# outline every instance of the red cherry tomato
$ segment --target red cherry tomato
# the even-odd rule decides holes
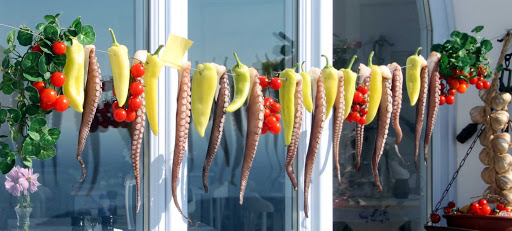
[[[136,118],[136,114],[137,114],[135,110],[128,109],[127,111],[126,109],[126,115],[127,113],[125,120],[123,121],[128,122],[133,122]]]
[[[281,125],[280,123],[276,123],[275,126],[271,127],[269,127],[269,131],[273,134],[278,134],[281,130]]]
[[[456,89],[449,89],[448,92],[449,95],[455,95],[457,93]]]
[[[365,105],[368,103],[367,100],[368,99],[363,99],[360,103],[360,104]]]
[[[365,85],[365,87],[364,85],[360,91],[363,95],[366,95],[368,92],[368,86]]]
[[[113,101],[112,106],[111,104],[112,111],[114,111],[120,108],[118,104],[118,101]]]
[[[129,91],[132,96],[137,96],[141,95],[144,91],[144,88],[142,84],[137,82],[133,82],[130,86]]]
[[[462,84],[466,84],[467,82],[463,79],[458,79],[459,85]]]
[[[41,49],[40,44],[38,44],[34,45],[31,49],[32,52],[38,52],[42,54],[43,54],[43,50]]]
[[[462,94],[466,92],[467,88],[467,84],[465,82],[464,84],[460,84],[458,88],[457,87],[457,92],[461,93]]]
[[[276,113],[278,114],[273,114],[273,115],[276,119],[278,121],[282,120],[281,119],[281,114]]]
[[[351,117],[351,114],[349,114],[345,120],[350,123],[354,122]]]
[[[446,103],[446,97],[443,95],[441,95],[439,101],[439,105],[442,105]]]
[[[40,98],[41,102],[48,104],[53,104],[57,98],[57,94],[56,91],[50,88],[45,88],[47,89],[43,89],[40,93]]]
[[[32,83],[32,86],[38,90],[38,92],[40,92],[44,89],[46,85],[45,82],[41,81],[37,81],[37,82]]]
[[[272,113],[276,113],[280,112],[281,109],[281,105],[279,103],[275,102],[274,101],[271,105],[270,109]]]
[[[443,211],[445,215],[446,214],[450,214],[452,212],[452,208],[448,207],[444,207]]]
[[[263,75],[263,76],[258,77],[259,79],[259,83],[262,88],[263,89],[267,88],[269,86],[269,82],[267,77]]]
[[[354,95],[353,102],[356,103],[361,103],[363,99],[363,95],[362,93],[358,91],[359,92],[355,92]]]
[[[483,206],[489,204],[486,202],[488,201],[484,199],[480,199],[478,202],[479,207],[480,206]]]
[[[482,89],[483,87],[483,82],[479,81],[475,84],[475,87],[478,89]]]
[[[268,108],[264,110],[264,118],[268,118],[266,117],[270,116],[271,112],[270,109],[268,109]]]
[[[350,115],[352,121],[357,122],[359,121],[361,117],[359,113],[357,112],[352,112]]]
[[[54,42],[52,46],[52,50],[55,55],[63,55],[66,51],[66,45],[62,42]]]
[[[486,204],[482,206],[479,211],[479,215],[489,215],[492,211],[492,210],[489,205]]]
[[[132,66],[130,70],[131,74],[134,78],[139,78],[144,76],[145,72],[145,68],[142,64],[138,63]]]
[[[511,211],[511,209],[507,207],[505,209],[506,212],[510,213]]]
[[[455,101],[455,97],[453,95],[450,95],[446,96],[446,103],[450,105],[454,103]]]
[[[360,110],[360,106],[359,105],[355,105],[353,106],[352,107],[352,112],[359,112]]]
[[[456,206],[455,202],[451,201],[448,203],[448,207],[451,208],[455,208]]]
[[[270,83],[270,87],[275,90],[277,90],[281,88],[282,84],[282,82],[280,78],[276,77],[272,78],[272,79]]]
[[[433,214],[432,214],[430,218],[433,223],[439,223],[441,219],[440,215],[439,215],[435,213]]]
[[[273,116],[270,116],[266,118],[265,121],[265,122],[269,128],[270,129],[277,124],[278,124],[278,123],[277,119]]]
[[[363,125],[365,124],[367,120],[366,117],[367,116],[361,116],[359,120],[357,122],[358,124]]]
[[[274,100],[270,97],[266,97],[264,101],[264,106],[268,108],[269,107],[274,103]]]
[[[267,123],[263,123],[263,128],[262,126],[261,134],[266,134],[267,133],[269,129],[267,125],[265,124]]]
[[[61,95],[57,97],[57,98],[53,104],[54,109],[59,112],[63,112],[67,110],[69,106],[69,102],[67,97],[65,95]]]
[[[469,79],[469,83],[472,85],[476,84],[478,81],[479,80],[478,77],[474,77],[474,78]]]
[[[491,83],[488,81],[484,81],[483,84],[483,88],[485,89],[489,89],[491,87]]]
[[[60,72],[56,72],[52,74],[50,80],[52,84],[56,87],[62,87],[64,84],[66,80],[66,78],[64,74]]]
[[[53,104],[49,104],[45,103],[41,102],[43,103],[40,103],[40,108],[44,110],[45,111],[49,111],[49,110],[53,109]]]
[[[366,108],[361,108],[360,112],[363,116],[367,114],[368,114],[368,109]]]
[[[479,211],[480,207],[477,202],[473,202],[470,207],[470,211],[477,212]]]
[[[501,211],[505,209],[505,206],[502,204],[498,204],[496,207],[497,210]]]
[[[452,81],[449,85],[451,87],[449,88],[456,89],[457,89],[460,84],[459,83],[457,80]]]
[[[120,108],[115,110],[113,115],[114,119],[118,122],[124,121],[125,120],[127,116],[127,111],[122,108]]]
[[[128,99],[127,104],[128,102],[128,107],[133,110],[134,110],[134,111],[139,109],[142,105],[142,100],[138,97],[132,96]]]
[[[442,92],[445,88],[445,84],[444,83],[440,83],[441,90]]]

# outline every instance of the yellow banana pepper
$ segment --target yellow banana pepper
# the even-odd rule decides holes
[[[197,66],[193,76],[191,99],[191,109],[193,120],[194,125],[200,136],[203,137],[209,120],[211,110],[217,87],[218,80],[216,66],[212,63],[204,63]]]
[[[84,49],[83,45],[78,42],[76,38],[73,38],[72,41],[73,41],[72,46],[68,47],[65,52],[66,56],[66,64],[64,68],[64,73],[66,76],[66,80],[63,87],[63,91],[64,95],[68,98],[70,107],[81,113],[83,112],[84,94]]]
[[[419,51],[423,48],[419,47],[416,51],[414,55],[408,57],[406,64],[407,68],[406,69],[406,82],[407,90],[410,101],[411,106],[415,105],[418,99],[420,92],[420,84],[421,86],[420,78],[420,74],[422,65],[422,61],[419,55],[418,56]]]
[[[114,87],[118,104],[121,108],[125,104],[128,94],[129,85],[130,79],[130,65],[127,47],[118,43],[115,36],[113,30],[109,28],[109,30],[112,36],[113,42],[112,46],[107,50],[112,71]]]
[[[163,64],[160,60],[158,55],[160,51],[163,47],[161,44],[153,55],[148,53],[146,61],[145,66],[146,71],[143,77],[144,81],[145,106],[146,112],[151,129],[154,135],[158,136],[158,95],[157,97],[158,89],[158,80]]]
[[[368,65],[371,69],[371,76],[369,94],[369,99],[367,119],[365,126],[372,122],[376,115],[380,104],[382,93],[382,76],[380,67],[377,65],[372,65],[372,60],[374,53],[372,50],[369,57]]]
[[[234,93],[234,97],[230,105],[226,108],[226,112],[233,112],[239,109],[243,105],[246,100],[249,93],[250,87],[250,79],[249,70],[247,66],[241,63],[236,53],[234,54],[237,64],[230,70],[233,75],[233,81],[235,86]]]
[[[304,65],[305,61],[303,61],[301,67],[302,71],[300,74],[302,78],[303,82],[302,84],[303,96],[303,104],[305,107],[307,111],[311,113],[313,109],[313,105],[311,93],[311,77],[309,73],[304,71]]]
[[[322,77],[324,85],[325,92],[326,98],[326,113],[325,117],[327,118],[328,117],[333,106],[337,95],[338,87],[338,79],[339,77],[338,72],[334,67],[329,64],[329,61],[326,55],[322,55],[326,60],[326,65],[322,70]]]
[[[280,75],[279,77],[283,79],[282,82],[282,86],[279,90],[279,101],[281,104],[282,122],[283,120],[284,136],[285,144],[286,146],[290,145],[293,132],[294,121],[295,115],[295,93],[297,78],[297,74],[295,71],[298,65],[298,62],[294,67],[285,69]]]
[[[347,69],[340,69],[340,71],[342,71],[344,75],[344,93],[345,107],[344,120],[348,116],[351,110],[352,103],[355,91],[355,86],[357,78],[357,73],[353,72],[351,68],[354,62],[357,57],[358,56],[354,55]]]

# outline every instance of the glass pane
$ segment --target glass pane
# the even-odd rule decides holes
[[[202,183],[202,172],[212,126],[211,120],[204,137],[200,137],[192,125],[190,129],[188,161],[188,214],[194,222],[200,221],[205,230],[292,230],[292,188],[284,169],[285,148],[282,134],[276,135],[268,134],[261,136],[250,174],[243,205],[239,205],[239,187],[241,167],[243,160],[247,118],[246,107],[244,106],[233,113],[227,113],[222,140],[208,175],[209,193],[205,194]],[[238,56],[242,62],[259,70],[260,75],[269,72],[291,67],[297,60],[296,43],[296,4],[293,0],[263,1],[250,0],[244,1],[209,1],[189,0],[189,38],[195,41],[189,52],[189,58],[194,66],[204,62],[215,62],[231,69],[235,63],[233,52],[237,52]],[[232,76],[229,76],[231,90],[233,90]],[[272,97],[277,98],[277,90]]]
[[[72,184],[80,178],[82,170],[76,159],[77,140],[82,115],[70,108],[64,113],[53,112],[49,118],[49,127],[59,127],[62,134],[56,146],[56,156],[51,159],[43,161],[34,160],[33,166],[34,172],[39,174],[39,181],[42,185],[30,196],[33,209],[30,219],[30,230],[103,230],[110,227],[119,230],[143,230],[143,209],[135,214],[135,190],[131,156],[130,128],[122,124],[114,123],[110,114],[102,112],[109,108],[113,98],[111,83],[112,75],[108,55],[104,52],[96,52],[103,79],[106,83],[97,114],[98,119],[92,129],[81,157],[85,162],[87,174],[83,183],[75,186],[75,190],[72,190]],[[40,1],[29,3],[14,1],[0,8],[0,22],[14,26],[25,25],[35,29],[36,24],[42,22],[45,14],[63,13],[59,20],[62,26],[69,26],[76,17],[81,16],[82,22],[93,26],[96,33],[96,49],[105,51],[113,44],[108,28],[111,27],[115,30],[118,42],[127,46],[130,55],[146,46],[145,20],[147,8],[144,4],[119,0],[107,1],[92,0],[80,2],[55,1],[51,3]],[[16,216],[14,209],[18,202],[16,198],[3,189],[6,176],[0,175],[0,193],[0,228],[14,228],[16,224]],[[0,93],[2,106],[13,104],[14,100]],[[2,38],[9,32],[10,28],[0,27],[0,33]],[[9,130],[6,123],[1,127],[0,134],[7,134]],[[3,51],[7,45],[4,39],[0,39],[0,50]],[[81,221],[86,225],[79,228]],[[22,47],[19,52],[25,52]]]
[[[365,127],[363,149],[361,160],[361,166],[359,172],[353,171],[356,160],[355,147],[355,124],[344,122],[340,148],[339,159],[342,181],[340,185],[337,181],[335,165],[333,180],[334,189],[333,196],[334,230],[423,230],[420,219],[424,214],[422,205],[426,204],[425,177],[426,173],[424,164],[419,174],[415,171],[414,160],[414,136],[416,107],[411,107],[407,96],[404,78],[402,109],[400,115],[400,122],[403,132],[403,138],[399,146],[405,165],[395,153],[394,142],[397,134],[390,124],[384,151],[380,160],[379,167],[380,180],[383,186],[383,192],[378,192],[373,178],[371,163],[377,128],[377,119]],[[423,10],[423,6],[417,6],[417,0],[389,0],[385,1],[373,0],[362,1],[346,0],[334,1],[334,67],[339,68],[346,68],[355,53],[359,58],[352,68],[355,72],[360,62],[367,64],[368,55],[373,49],[374,53],[373,64],[384,65],[395,62],[404,67],[407,57],[413,54],[417,47],[427,45],[421,43],[427,39],[421,37],[421,20],[418,13],[418,9]],[[424,163],[421,155],[419,163]]]

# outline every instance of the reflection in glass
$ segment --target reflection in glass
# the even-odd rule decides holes
[[[341,185],[337,182],[335,169],[333,179],[334,188],[333,197],[334,230],[350,231],[354,230],[422,230],[419,218],[423,215],[421,207],[425,200],[425,182],[424,177],[426,173],[423,167],[420,176],[416,171],[414,165],[414,153],[415,107],[411,107],[408,98],[404,93],[400,122],[403,132],[403,139],[399,146],[404,162],[397,155],[394,148],[395,132],[391,124],[379,166],[380,179],[385,191],[378,193],[374,180],[371,167],[371,161],[377,128],[376,120],[365,128],[362,158],[359,172],[354,171],[355,158],[355,124],[345,122],[343,126],[343,132],[340,144]],[[364,1],[343,0],[334,2],[334,67],[339,68],[345,68],[354,54],[359,57],[357,61],[366,64],[370,51],[376,51],[372,63],[380,65],[396,62],[400,65],[405,65],[406,59],[421,45],[420,32],[420,20],[417,14],[410,12],[417,12],[418,8],[415,0],[399,1],[388,1],[384,4],[380,1]],[[354,64],[352,70],[357,70],[358,64]],[[404,83],[402,91],[406,91]]]
[[[208,174],[209,194],[205,194],[202,182],[202,170],[211,131],[211,119],[204,137],[200,137],[191,122],[188,150],[188,215],[195,222],[201,222],[200,226],[206,230],[292,230],[292,187],[284,171],[285,148],[282,134],[274,135],[269,133],[260,137],[257,151],[250,174],[243,205],[239,204],[240,175],[245,143],[247,114],[245,105],[234,113],[227,113],[221,144]],[[295,1],[288,0],[272,1],[220,1],[210,2],[189,0],[189,38],[195,42],[188,54],[193,66],[205,62],[214,62],[226,66],[229,70],[235,63],[233,52],[237,53],[242,62],[259,70],[260,76],[291,67],[296,61]],[[277,91],[272,93],[266,91],[265,95],[277,98]],[[232,76],[229,76],[231,91],[233,91]]]

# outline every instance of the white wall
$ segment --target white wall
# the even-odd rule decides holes
[[[476,25],[484,25],[485,29],[480,34],[489,39],[493,38],[506,32],[506,30],[512,28],[512,21],[509,17],[509,11],[512,7],[512,1],[508,0],[494,0],[490,1],[472,0],[453,0],[454,15],[455,21],[455,30],[470,32]],[[456,187],[457,204],[460,205],[469,203],[472,197],[481,195],[487,186],[482,180],[480,174],[484,166],[479,160],[478,155],[482,148],[478,142],[466,163],[459,174]],[[472,107],[484,104],[479,98],[477,90],[473,86],[461,97],[456,97],[456,131],[459,132],[470,122],[469,112]],[[493,39],[493,49],[489,54],[492,64],[494,68],[503,44]],[[456,146],[457,158],[457,166],[465,154],[470,144],[471,140],[463,144],[458,143],[453,136],[453,142],[457,142]],[[446,153],[446,155],[454,155],[454,153]],[[437,118],[441,120],[444,118]]]

